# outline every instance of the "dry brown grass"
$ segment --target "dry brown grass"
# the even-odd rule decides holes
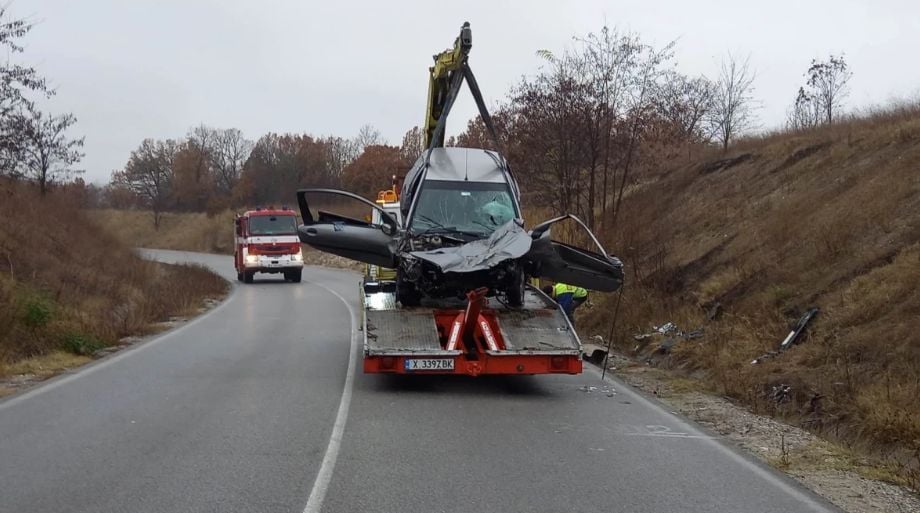
[[[228,287],[225,281],[201,267],[164,265],[142,260],[116,238],[97,227],[65,195],[53,193],[41,198],[28,185],[3,181],[0,185],[0,339],[0,363],[7,366],[26,358],[54,354],[58,350],[86,356],[129,335],[143,333],[155,322],[196,310],[206,297],[222,296]]]
[[[616,339],[625,349],[633,349],[632,334],[648,331],[650,327],[671,320],[686,330],[704,326],[705,338],[678,344],[668,360],[672,365],[705,377],[713,390],[746,402],[756,409],[794,420],[857,448],[908,462],[920,448],[920,321],[920,113],[920,106],[906,104],[890,110],[801,133],[777,133],[741,142],[726,155],[714,151],[695,163],[680,162],[629,194],[618,230],[605,234],[612,251],[625,259],[628,276]],[[751,365],[751,360],[776,347],[801,313],[812,305],[822,308],[801,345],[761,365]],[[610,327],[613,297],[595,299],[598,305],[581,325],[605,335]],[[791,401],[779,404],[766,397],[771,385],[790,384],[795,392]],[[708,321],[705,311],[718,301],[724,314],[716,321]]]
[[[26,358],[10,363],[0,362],[0,376],[23,375],[30,375],[42,378],[50,377],[68,369],[80,366],[92,360],[89,356],[75,354],[65,351],[55,350],[47,354]]]
[[[228,210],[212,215],[201,213],[164,213],[159,230],[155,229],[152,215],[149,211],[104,209],[87,212],[91,219],[126,244],[136,247],[183,250],[225,254],[233,254],[233,226],[234,212]]]

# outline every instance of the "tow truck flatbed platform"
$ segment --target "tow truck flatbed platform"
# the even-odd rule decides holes
[[[416,307],[403,307],[396,300],[395,292],[373,286],[364,288],[364,369],[366,373],[455,374],[479,375],[484,374],[545,374],[549,373],[578,374],[582,369],[580,340],[565,315],[555,302],[536,288],[527,286],[522,308],[512,308],[493,298],[486,298],[484,290],[470,292],[466,302],[458,300],[427,301]]]

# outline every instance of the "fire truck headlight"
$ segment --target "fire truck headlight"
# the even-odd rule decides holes
[[[303,257],[301,252],[298,251],[297,253],[293,254],[293,260],[299,262],[303,261]]]
[[[259,259],[260,258],[256,255],[247,255],[246,258],[246,263],[252,264],[257,263],[258,263]]]

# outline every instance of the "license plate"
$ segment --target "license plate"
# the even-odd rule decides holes
[[[454,370],[454,359],[445,359],[405,359],[405,371],[431,371]]]

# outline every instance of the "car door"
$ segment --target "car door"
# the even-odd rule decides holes
[[[607,292],[617,291],[622,285],[624,276],[622,263],[618,258],[609,255],[591,231],[576,216],[566,215],[545,221],[532,229],[530,233],[532,239],[531,248],[524,258],[529,275],[588,289]],[[578,223],[587,233],[599,251],[590,251],[552,240],[550,226],[570,218]]]
[[[303,220],[303,224],[298,227],[298,235],[302,242],[316,249],[360,262],[390,268],[395,267],[395,236],[401,228],[398,221],[376,204],[358,195],[345,191],[330,189],[303,189],[297,191],[297,198]],[[336,213],[319,210],[314,215],[308,202],[319,198],[321,196],[346,198],[380,211],[379,224]]]

